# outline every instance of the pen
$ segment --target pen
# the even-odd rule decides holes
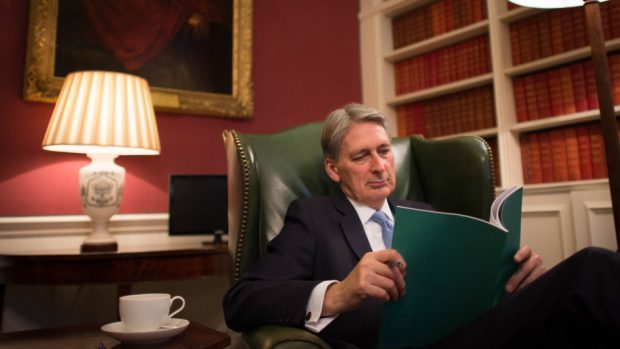
[[[384,262],[384,263],[391,268],[397,268],[402,271],[403,265],[401,262],[394,260],[388,260]]]

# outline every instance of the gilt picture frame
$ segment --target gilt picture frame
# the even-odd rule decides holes
[[[225,58],[230,60],[230,75],[224,88],[212,91],[206,90],[178,88],[166,85],[166,83],[154,84],[146,77],[149,82],[155,110],[186,114],[193,114],[237,118],[250,118],[253,112],[253,87],[251,78],[252,56],[252,0],[232,0],[230,31],[232,35],[227,36],[231,40],[229,53]],[[55,103],[64,80],[64,76],[58,72],[57,55],[61,55],[57,44],[59,29],[63,24],[59,19],[59,6],[62,0],[30,0],[30,7],[23,91],[24,100],[31,101]],[[198,70],[200,74],[209,63],[205,61],[205,66],[200,66],[203,62],[199,61],[188,69],[188,77],[196,76],[190,69]],[[98,67],[90,67],[88,62],[82,63],[79,70],[102,70]],[[164,70],[178,67],[174,64],[160,67]],[[101,55],[74,55],[78,57],[101,57]],[[150,71],[156,71],[158,67],[154,64]],[[213,66],[211,70],[216,71],[220,66]],[[80,49],[84,46],[76,45]]]

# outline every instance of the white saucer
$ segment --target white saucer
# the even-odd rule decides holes
[[[141,332],[127,331],[121,321],[107,324],[102,326],[101,330],[108,335],[124,343],[137,344],[146,344],[162,342],[179,334],[185,330],[189,324],[189,320],[172,318],[162,327],[152,331],[143,331]]]

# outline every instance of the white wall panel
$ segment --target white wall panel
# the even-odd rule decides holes
[[[564,259],[573,252],[572,234],[570,234],[571,228],[570,205],[565,203],[554,205],[528,205],[524,207],[522,226],[522,245],[527,244],[537,253],[542,257],[544,262],[547,267],[552,267]]]
[[[576,191],[571,193],[574,215],[575,235],[578,249],[588,246],[598,246],[614,250],[618,247],[616,242],[610,194],[608,190],[594,190],[592,191]]]

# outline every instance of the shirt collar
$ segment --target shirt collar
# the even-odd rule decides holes
[[[352,205],[356,211],[361,221],[364,225],[376,211],[376,210],[363,204],[357,202],[351,198],[347,197],[347,198]],[[387,198],[383,204],[381,209],[387,216],[392,223],[394,222],[393,215],[390,209]]]

